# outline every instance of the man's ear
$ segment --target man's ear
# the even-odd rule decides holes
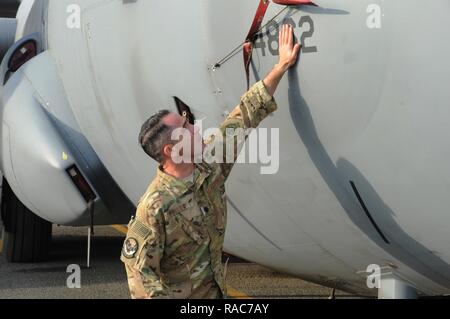
[[[169,157],[170,158],[172,154],[172,147],[174,147],[170,144],[167,144],[163,146],[163,154],[165,157]]]

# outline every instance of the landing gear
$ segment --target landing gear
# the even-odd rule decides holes
[[[1,215],[4,227],[3,235],[4,239],[3,246],[3,254],[9,262],[37,262],[44,261],[48,258],[48,254],[50,249],[52,225],[51,223],[39,217],[29,210],[15,195],[6,180],[3,178],[1,206]]]
[[[382,274],[380,281],[380,287],[378,290],[378,299],[417,299],[417,293],[415,289],[410,285],[406,282],[401,279],[394,274]]]

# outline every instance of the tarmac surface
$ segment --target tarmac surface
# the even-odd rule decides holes
[[[53,227],[53,239],[51,256],[49,262],[32,264],[8,264],[1,255],[0,260],[0,298],[29,299],[77,298],[90,299],[128,299],[129,295],[125,272],[122,263],[119,259],[124,236],[125,226],[104,226],[95,228],[95,234],[92,238],[91,267],[86,268],[87,244],[87,228]],[[276,272],[256,264],[251,263],[232,257],[229,262],[227,283],[230,298],[328,298],[332,294],[332,289],[307,282],[297,278]],[[73,272],[67,272],[68,265],[79,265],[81,271],[80,288],[68,288],[67,283],[69,277],[69,284],[74,282],[70,277]],[[335,291],[336,298],[356,298],[358,297],[341,291]]]

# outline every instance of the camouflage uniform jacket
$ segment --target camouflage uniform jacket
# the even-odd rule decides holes
[[[121,259],[125,265],[132,298],[209,298],[202,288],[206,283],[213,282],[216,289],[226,298],[226,287],[224,269],[221,258],[227,217],[227,210],[224,184],[234,163],[208,164],[204,162],[196,164],[192,181],[181,180],[171,176],[158,169],[157,175],[139,201],[135,217],[130,221],[128,233],[123,246]],[[242,96],[240,104],[229,115],[219,127],[224,135],[227,128],[256,128],[265,117],[277,109],[276,101],[268,93],[261,80]]]

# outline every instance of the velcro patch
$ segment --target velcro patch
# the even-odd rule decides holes
[[[141,238],[144,239],[146,239],[152,232],[152,230],[147,226],[137,219],[135,219],[131,226],[129,231]]]

